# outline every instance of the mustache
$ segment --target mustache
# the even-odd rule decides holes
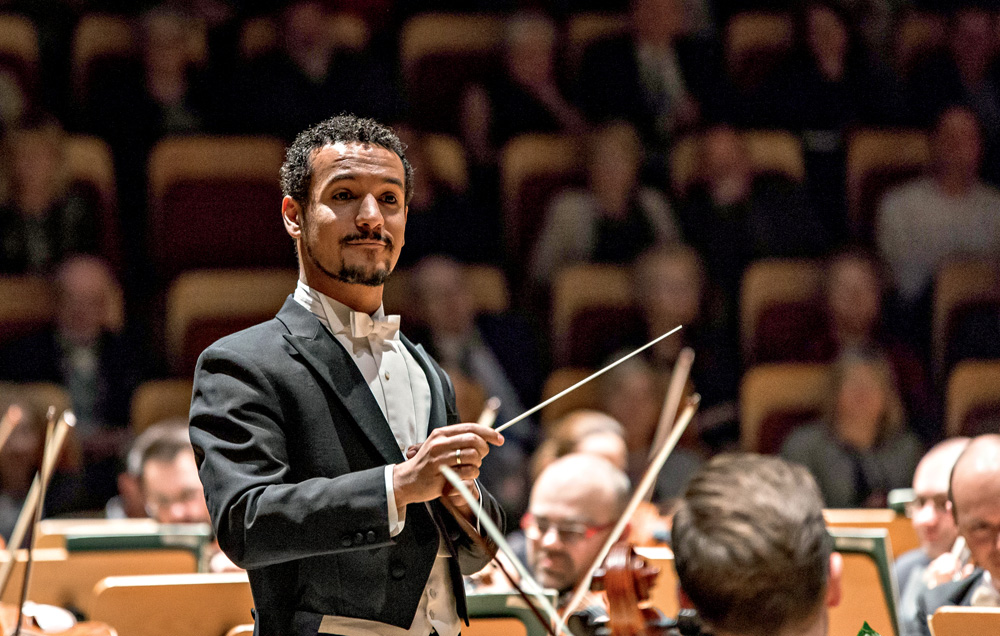
[[[361,231],[354,234],[346,236],[341,239],[341,244],[362,240],[376,240],[384,243],[389,247],[393,247],[393,242],[391,238],[378,231]]]

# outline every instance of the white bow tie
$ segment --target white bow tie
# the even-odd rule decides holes
[[[375,320],[369,315],[363,312],[351,311],[350,319],[351,323],[351,333],[353,337],[358,338],[373,336],[378,339],[387,340],[393,339],[400,327],[400,315],[389,315],[381,320]]]

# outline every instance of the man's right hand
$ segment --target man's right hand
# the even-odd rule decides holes
[[[443,494],[447,482],[440,470],[440,466],[450,466],[463,480],[470,481],[478,477],[482,460],[489,452],[490,445],[499,446],[505,442],[503,436],[491,428],[472,423],[462,423],[438,428],[433,430],[428,437],[407,460],[393,467],[393,485],[397,507],[404,508],[407,504],[434,500]]]

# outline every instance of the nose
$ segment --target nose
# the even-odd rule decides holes
[[[932,525],[937,521],[939,514],[932,501],[926,501],[924,505],[917,509],[913,517],[913,521],[914,525],[928,526]]]
[[[367,194],[362,199],[360,203],[355,223],[359,226],[363,226],[371,228],[380,227],[384,221],[379,204],[375,196],[371,194]]]
[[[555,526],[549,526],[544,532],[541,538],[542,546],[549,547],[561,544],[561,542],[558,530]]]

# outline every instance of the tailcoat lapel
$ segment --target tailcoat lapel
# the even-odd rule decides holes
[[[284,337],[316,374],[328,384],[343,404],[352,419],[373,443],[387,463],[400,463],[403,458],[393,434],[379,406],[360,371],[344,349],[322,325],[314,315],[290,296],[276,317],[290,330]]]
[[[431,393],[431,405],[429,414],[428,433],[436,428],[447,425],[447,414],[442,396],[446,395],[439,374],[433,366],[423,346],[419,344],[415,345],[404,335],[400,334],[400,339],[420,366],[426,377]]]

